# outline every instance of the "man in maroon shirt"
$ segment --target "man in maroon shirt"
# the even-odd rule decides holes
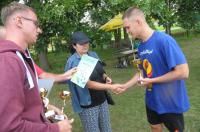
[[[57,123],[49,123],[47,119],[44,116],[43,107],[42,102],[40,98],[35,74],[34,69],[33,62],[31,58],[27,56],[25,52],[29,44],[36,42],[38,36],[41,32],[41,30],[38,26],[37,17],[34,11],[30,7],[14,2],[13,2],[2,9],[1,16],[6,32],[5,39],[0,41],[0,67],[2,70],[0,76],[0,98],[1,102],[0,109],[0,120],[1,124],[0,131],[6,132],[10,131],[31,132],[71,132],[71,126],[68,120],[64,120]]]

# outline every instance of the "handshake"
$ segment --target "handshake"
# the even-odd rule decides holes
[[[145,86],[149,89],[147,90],[151,90],[151,86],[153,82],[153,79],[149,78],[144,78],[142,77],[138,74],[136,74],[132,79],[123,84],[112,84],[112,80],[108,77],[106,81],[106,86],[107,84],[106,88],[117,94],[123,93],[125,91],[130,87],[135,85],[136,84],[140,86]]]
[[[123,84],[110,84],[110,87],[108,87],[113,93],[117,94],[124,93],[122,92],[126,91],[127,87]]]
[[[111,77],[110,79],[107,75],[105,80],[106,82],[106,88],[112,91],[113,93],[117,94],[124,93],[122,92],[126,91],[127,88],[129,88],[125,85],[127,84],[111,84],[113,83]]]

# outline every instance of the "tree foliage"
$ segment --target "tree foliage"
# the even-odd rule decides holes
[[[180,7],[177,13],[178,19],[178,23],[179,21],[180,26],[187,30],[187,36],[188,36],[190,31],[196,29],[196,28],[200,22],[200,18],[199,20],[200,14],[200,0],[181,0],[177,1],[179,2],[179,7]]]
[[[173,24],[178,24],[189,31],[197,27],[199,21],[197,18],[199,17],[200,5],[199,7],[200,0],[144,0],[146,1],[138,0],[79,0],[26,0],[27,4],[34,8],[37,14],[40,21],[41,27],[43,31],[35,47],[37,53],[41,53],[45,56],[48,50],[49,44],[55,52],[66,51],[70,44],[70,37],[73,32],[79,30],[86,32],[91,39],[91,43],[93,48],[98,45],[109,45],[113,42],[111,42],[112,35],[114,35],[116,39],[121,37],[121,31],[115,29],[115,33],[109,32],[104,32],[99,30],[99,27],[106,23],[116,15],[124,12],[128,8],[134,5],[139,7],[144,10],[148,22],[154,29],[154,22],[158,22],[158,24],[164,27],[168,33],[170,33],[170,29]],[[0,2],[0,7],[1,7],[13,0],[4,0]],[[125,39],[127,36],[125,33]]]

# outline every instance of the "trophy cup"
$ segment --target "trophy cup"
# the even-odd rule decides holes
[[[140,79],[143,78],[143,74],[142,71],[139,66],[143,63],[142,62],[138,57],[138,59],[134,59],[133,62],[134,66],[136,66],[137,70],[138,74],[139,72],[139,77]],[[140,82],[141,84],[143,83],[141,82]]]
[[[143,73],[141,69],[140,70],[140,66],[142,63],[141,59],[137,58],[139,59],[135,59],[134,58],[133,63],[137,68],[137,72],[139,73],[139,78],[142,79],[143,77]],[[152,84],[149,84],[147,87],[148,92],[149,91],[152,91]],[[140,82],[140,84],[143,84],[143,82]]]
[[[48,110],[49,99],[47,98],[46,97],[46,96],[48,92],[49,91],[45,88],[40,88],[40,95],[42,99],[44,105],[45,117],[49,118],[50,117],[55,115],[55,114],[54,110]]]
[[[48,92],[49,91],[45,88],[40,88],[40,98],[41,96],[45,109],[45,113],[47,111],[47,107],[49,103],[49,99],[47,98],[46,97],[46,96]]]
[[[66,101],[70,100],[70,92],[68,91],[64,91],[63,89],[63,91],[59,93],[60,98],[63,100],[63,105],[61,111],[62,114],[60,115],[55,115],[55,119],[58,120],[64,120],[65,119],[64,110],[64,109],[66,105]]]

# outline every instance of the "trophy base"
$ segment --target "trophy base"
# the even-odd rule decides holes
[[[50,110],[46,112],[45,115],[47,118],[55,115],[55,111],[54,110]]]
[[[65,116],[63,115],[55,115],[55,119],[54,117],[55,120],[60,121],[65,120]]]
[[[147,89],[149,92],[152,91],[152,88],[147,88]]]

